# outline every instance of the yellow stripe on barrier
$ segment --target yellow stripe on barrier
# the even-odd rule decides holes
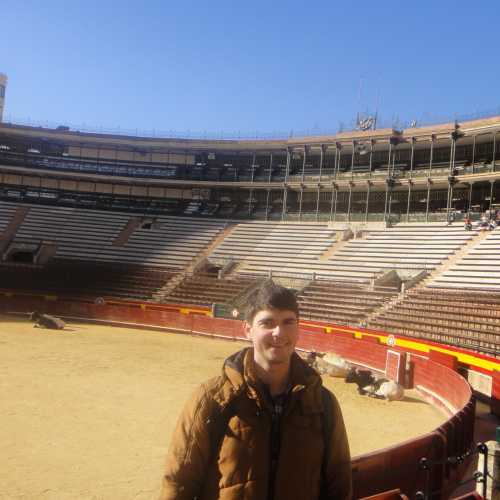
[[[435,345],[421,344],[421,343],[405,339],[397,338],[395,345],[402,347],[407,347],[422,352],[428,353],[431,349],[443,353],[455,356],[459,361],[465,364],[485,369],[485,370],[492,371],[496,370],[500,372],[500,362],[490,361],[473,355],[452,350]]]
[[[455,356],[458,361],[470,366],[481,368],[488,371],[500,371],[500,362],[484,359],[473,354],[464,353],[436,345],[432,345],[412,340],[399,337],[395,338],[391,335],[394,339],[394,346],[397,346],[428,354],[431,349],[447,354]],[[355,339],[360,339],[364,336],[369,336],[378,338],[381,343],[389,345],[388,342],[389,335],[374,334],[365,332],[358,331],[352,328],[332,327],[304,322],[300,322],[301,325],[323,330],[324,333],[331,334],[337,332],[347,332],[353,334]]]
[[[188,308],[179,308],[179,312],[182,314],[186,314],[187,315],[191,313],[198,314],[202,314],[209,317],[213,317],[211,311],[202,310],[198,309]]]
[[[48,301],[57,301],[58,299],[59,298],[55,295],[44,295],[44,299]]]

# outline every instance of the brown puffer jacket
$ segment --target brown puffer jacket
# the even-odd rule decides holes
[[[253,349],[249,348],[237,353],[226,360],[222,376],[210,380],[198,389],[183,410],[170,444],[160,500],[266,500],[314,500],[319,498],[324,444],[321,414],[323,410],[321,391],[321,377],[295,354],[292,358],[291,371],[291,392],[281,420],[281,444],[273,499],[268,499],[270,462],[271,405],[254,373]],[[344,500],[351,498],[351,470],[349,448],[341,412],[336,398],[332,394],[332,422],[329,461],[325,469],[327,499]],[[220,407],[224,408],[231,404],[230,416],[226,431],[220,439],[219,453],[211,453],[217,429],[216,419],[220,418]]]

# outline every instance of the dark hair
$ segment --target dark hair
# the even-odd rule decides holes
[[[279,285],[275,284],[272,280],[268,280],[253,292],[249,298],[246,310],[246,322],[251,323],[258,312],[267,309],[276,309],[293,311],[299,318],[299,309],[295,293],[291,290]]]

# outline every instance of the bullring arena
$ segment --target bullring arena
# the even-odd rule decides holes
[[[162,467],[173,426],[184,402],[200,381],[218,374],[223,359],[246,344],[242,342],[211,339],[170,333],[140,331],[136,329],[72,323],[62,332],[34,329],[32,323],[3,316],[0,334],[3,357],[1,398],[6,417],[0,435],[4,465],[0,474],[3,499],[29,498],[54,499],[132,498],[146,500],[158,493]],[[359,396],[353,385],[346,384],[340,379],[325,377],[325,382],[338,396],[344,411],[353,455],[371,452],[430,432],[446,420],[445,414],[424,402],[415,390],[408,392],[404,401],[388,402]]]
[[[184,399],[201,380],[219,371],[223,359],[244,344],[242,313],[248,295],[269,278],[296,290],[301,310],[299,350],[334,352],[350,362],[397,381],[406,388],[403,401],[388,402],[362,397],[341,379],[323,378],[342,403],[351,444],[355,499],[395,489],[412,498],[453,498],[458,485],[470,476],[476,461],[476,397],[481,399],[493,428],[500,413],[500,248],[497,134],[500,130],[500,117],[405,130],[351,131],[329,137],[291,138],[273,141],[214,141],[125,137],[0,123],[0,320],[2,425],[0,441],[4,461],[0,499],[143,499],[156,497],[170,433]],[[64,317],[67,329],[55,332],[34,328],[25,318],[32,310]]]

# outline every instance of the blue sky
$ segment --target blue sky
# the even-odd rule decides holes
[[[339,123],[350,124],[358,110],[374,110],[378,106],[381,119],[426,120],[498,109],[500,105],[499,85],[500,77],[498,27],[500,20],[500,1],[440,1],[396,2],[274,1],[270,2],[134,0],[5,0],[1,1],[0,70],[9,76],[4,119],[29,120],[34,122],[67,123],[109,129],[221,133],[245,135],[295,131],[336,130]]]

